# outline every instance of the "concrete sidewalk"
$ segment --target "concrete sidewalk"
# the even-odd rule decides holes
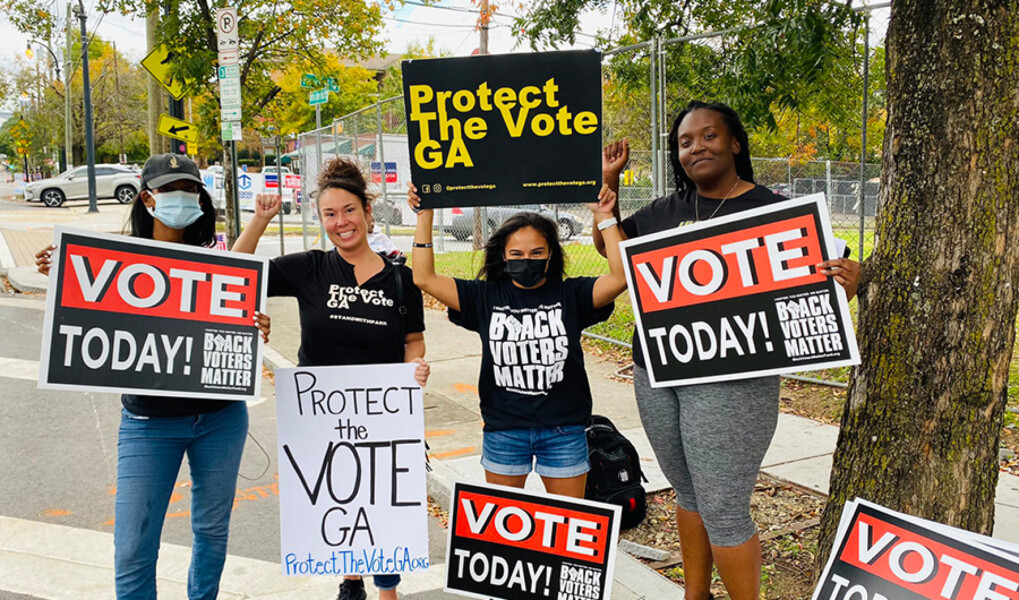
[[[448,505],[451,483],[457,480],[484,481],[480,464],[481,424],[476,385],[481,349],[477,335],[450,324],[442,311],[426,310],[427,357],[433,368],[425,399],[426,430],[434,470],[429,477],[429,492],[442,506]],[[768,475],[826,493],[838,428],[783,413],[762,469]],[[613,377],[617,365],[588,355],[587,368],[594,397],[594,412],[609,417],[634,443],[642,457],[643,468],[649,477],[648,492],[668,488],[641,427],[631,385]],[[224,598],[274,598],[327,600],[334,593],[335,583],[289,577],[282,585],[277,564],[230,556],[224,581]],[[82,580],[112,582],[111,540],[102,533],[64,529],[45,530],[57,547],[62,539],[94,550],[88,565],[58,553],[44,557],[68,573],[81,571]],[[613,598],[681,598],[682,589],[622,552],[617,564]],[[269,300],[267,311],[273,319],[273,336],[266,353],[266,363],[274,368],[295,363],[301,334],[296,301],[287,297]],[[19,534],[27,525],[0,516],[0,582],[29,573],[32,568],[22,559],[37,555],[43,542],[35,532]],[[14,222],[7,218],[11,211],[0,211],[0,270],[6,269],[13,285],[30,278],[35,271],[21,249],[17,260],[6,238],[6,231],[50,235],[53,224],[24,218]],[[996,537],[1019,544],[1019,477],[1001,474],[996,500]],[[119,231],[125,215],[101,206],[101,216],[90,215],[75,207],[66,213],[33,213],[31,219],[41,219],[49,215],[67,218],[68,224],[99,231]],[[437,561],[426,575],[407,577],[400,589],[402,598],[429,599],[447,597],[442,591],[444,565]],[[174,591],[160,595],[166,598],[182,597],[180,583],[186,580],[188,548],[164,546],[164,559],[160,561],[160,575]],[[103,590],[56,591],[36,595],[47,598],[103,598]],[[277,240],[265,240],[259,247],[259,255],[276,256],[280,247]],[[433,556],[443,556],[444,536],[433,537]],[[532,476],[528,487],[542,489],[539,480]]]

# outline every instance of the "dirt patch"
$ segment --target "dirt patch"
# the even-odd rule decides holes
[[[841,419],[846,395],[846,389],[837,387],[809,383],[783,378],[780,393],[780,408],[782,412],[812,419],[830,425],[838,425]]]
[[[816,551],[816,538],[820,513],[824,504],[824,497],[818,494],[762,475],[758,480],[751,501],[751,511],[761,535],[763,556],[762,600],[805,600],[811,598],[814,582],[813,562]],[[677,583],[684,583],[684,574],[674,516],[675,491],[669,490],[650,495],[648,499],[648,515],[644,522],[636,528],[622,532],[622,538],[650,547],[667,550],[672,553],[672,559],[657,562],[645,560],[642,561]],[[716,599],[728,598],[717,572],[713,574],[712,591]]]

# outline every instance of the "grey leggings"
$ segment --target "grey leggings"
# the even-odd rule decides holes
[[[665,476],[676,491],[678,504],[683,510],[699,513],[705,525],[711,544],[718,546],[737,546],[751,539],[757,530],[750,514],[750,499],[760,467],[775,431],[778,415],[779,377],[775,376],[707,384],[662,388],[651,388],[646,370],[638,366],[634,370],[635,393],[643,426]]]

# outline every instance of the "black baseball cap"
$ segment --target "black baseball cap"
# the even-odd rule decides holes
[[[155,190],[171,182],[182,180],[194,181],[199,184],[203,184],[198,167],[191,159],[184,155],[168,153],[151,156],[144,164],[141,175],[141,182],[143,189]]]

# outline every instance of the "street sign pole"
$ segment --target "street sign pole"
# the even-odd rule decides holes
[[[95,175],[95,163],[93,129],[93,122],[90,81],[88,57],[88,42],[86,22],[87,18],[82,0],[78,2],[78,17],[80,21],[82,69],[83,75],[84,117],[88,191],[89,199],[89,206],[88,213],[98,213],[97,202],[97,195]]]
[[[320,173],[324,165],[324,159],[322,151],[321,127],[321,104],[316,104],[315,108],[316,112],[316,146],[317,158],[319,163],[316,171]],[[320,228],[320,249],[325,250],[325,245],[326,235],[323,222],[320,216],[319,220]],[[319,201],[316,197],[316,203]]]
[[[275,139],[275,159],[278,190],[282,203],[282,193],[284,181],[281,171],[281,159],[280,138],[277,124]],[[279,221],[279,230],[280,252],[281,257],[285,254],[284,231],[284,215],[282,205],[278,213]]]
[[[230,176],[233,182],[232,189],[232,196],[229,201],[233,204],[234,226],[235,235],[239,237],[241,233],[238,183],[237,170],[237,156],[236,141],[231,140],[229,143],[230,149]]]

